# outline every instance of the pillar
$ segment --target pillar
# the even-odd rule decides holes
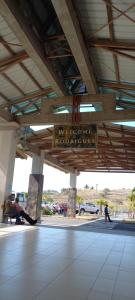
[[[69,217],[75,217],[76,215],[76,199],[77,191],[76,187],[77,175],[77,171],[73,172],[75,173],[70,173],[70,186],[69,190],[68,203],[68,211],[67,213]]]
[[[0,130],[0,221],[2,221],[2,215],[3,211],[1,207],[1,203],[2,205],[4,201],[12,191],[12,186],[14,170],[15,160],[16,152],[17,138],[17,134],[16,129],[9,130],[11,129],[6,128],[6,130]],[[18,176],[21,176],[21,174],[18,174]]]
[[[41,204],[42,200],[43,184],[44,177],[43,174],[43,167],[44,157],[44,153],[45,152],[41,151],[41,155],[33,154],[32,167],[32,173],[30,174],[29,181],[28,195],[27,206],[27,210],[29,214],[33,219],[37,219],[40,220],[41,216]]]

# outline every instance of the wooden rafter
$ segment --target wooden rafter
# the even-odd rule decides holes
[[[108,111],[107,109],[106,112],[102,111],[90,112],[81,113],[81,119],[79,122],[79,124],[100,123],[101,122],[112,122],[117,121],[115,122],[122,121],[134,121],[135,119],[135,109],[121,110],[114,110],[110,111],[108,107]],[[25,116],[18,117],[18,120],[21,124],[26,125],[41,125],[50,124],[59,125],[64,124],[62,125],[67,125],[72,123],[72,114],[70,113],[65,113],[58,114],[46,113],[43,110],[40,114],[36,114]]]
[[[122,90],[120,89],[125,90],[130,90],[135,91],[135,85],[128,84],[122,83],[110,82],[98,81],[99,85],[102,86],[113,89],[117,89],[120,90],[118,89]]]
[[[22,61],[26,59],[27,57],[28,59],[28,54],[24,51],[21,52],[16,54],[15,55],[8,58],[4,59],[0,61],[0,69],[4,70],[3,69],[3,67],[5,71],[5,67],[7,69],[15,64],[17,64]]]
[[[133,41],[123,40],[125,41],[121,40],[114,40],[110,41],[110,39],[106,39],[98,38],[100,39],[95,39],[88,41],[88,46],[92,47],[114,49],[128,51],[134,51],[135,49],[135,43]]]
[[[117,55],[124,57],[128,59],[135,60],[135,56],[122,52],[114,49],[108,48],[106,46],[105,50],[112,52],[112,54],[116,56],[117,58]]]

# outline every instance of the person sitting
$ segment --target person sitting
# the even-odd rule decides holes
[[[23,209],[19,204],[19,199],[17,198],[16,197],[15,202],[13,205],[16,211],[16,216],[17,216],[16,220],[16,224],[22,224],[22,222],[20,218],[20,216],[26,220],[30,225],[35,225],[37,223],[37,219],[35,220],[32,219]]]
[[[3,222],[8,221],[8,216],[10,219],[10,223],[12,223],[12,219],[14,216],[14,214],[16,214],[15,208],[13,206],[13,202],[15,199],[15,194],[10,194],[7,199],[6,198],[3,204],[2,203],[3,215]]]

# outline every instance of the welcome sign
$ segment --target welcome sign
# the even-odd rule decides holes
[[[53,145],[54,148],[96,148],[97,142],[97,125],[93,124],[89,125],[77,125],[65,126],[61,125],[57,126],[54,126]]]

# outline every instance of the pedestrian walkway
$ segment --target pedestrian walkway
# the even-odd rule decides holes
[[[62,215],[61,217],[57,216],[50,216],[52,217],[44,216],[46,217],[42,217],[41,225],[53,226],[60,227],[73,227],[71,226],[75,227],[82,226],[80,225],[86,224],[90,222],[90,220],[82,218],[82,219],[63,217]]]
[[[0,236],[0,300],[12,300],[16,299],[21,300],[27,299],[32,300],[67,300],[71,299],[76,300],[135,300],[135,286],[134,282],[135,274],[135,262],[134,258],[135,248],[135,233],[131,235],[129,231],[127,235],[123,233],[118,235],[116,231],[111,234],[109,230],[104,233],[77,230],[77,226],[73,231],[66,228],[51,228],[40,226],[31,227],[26,225],[27,230],[16,232],[10,235]],[[22,226],[13,226],[19,229]]]

